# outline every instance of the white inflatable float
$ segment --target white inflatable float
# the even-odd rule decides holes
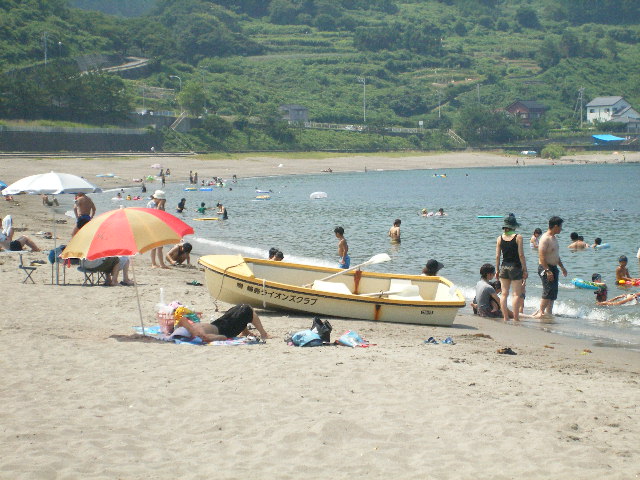
[[[310,194],[310,199],[318,199],[327,198],[327,193],[325,192],[314,192]]]

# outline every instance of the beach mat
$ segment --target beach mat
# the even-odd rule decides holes
[[[194,339],[187,339],[188,335],[187,330],[182,327],[178,328],[172,335],[163,334],[159,325],[145,327],[146,336],[156,339],[160,341],[171,342],[179,344],[214,346],[257,345],[255,344],[267,343],[256,337],[237,337],[205,343],[198,337]],[[142,327],[134,326],[133,328],[138,334],[143,335]],[[187,335],[180,335],[182,333]]]

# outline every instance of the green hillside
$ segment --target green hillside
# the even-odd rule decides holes
[[[579,125],[578,92],[582,88],[584,103],[597,96],[620,95],[640,109],[640,94],[636,80],[640,58],[640,3],[623,0],[412,0],[157,0],[153,2],[0,0],[0,67],[5,73],[0,79],[0,117],[16,118],[31,101],[38,107],[25,109],[22,117],[114,121],[128,109],[178,110],[181,106],[196,115],[207,113],[202,129],[189,141],[207,149],[276,148],[430,148],[451,146],[451,139],[442,133],[451,128],[472,144],[500,143],[546,137],[550,129],[574,128]],[[93,74],[93,85],[84,86],[85,78],[75,79],[73,90],[58,91],[71,74],[61,68],[44,73],[44,32],[48,41],[48,61],[72,67],[71,60],[88,54],[105,53],[151,58],[152,66],[143,77],[132,80],[94,78],[112,75]],[[298,104],[308,108],[310,121],[337,124],[367,125],[377,136],[356,132],[307,131],[279,125],[277,107],[282,104]],[[525,130],[499,111],[517,99],[538,101],[549,107],[544,122]],[[113,97],[97,107],[80,112],[70,109],[75,91],[93,92],[90,88],[113,89]],[[421,121],[424,128],[419,134],[392,138],[379,133],[389,126],[416,128]],[[129,18],[73,8],[69,4],[125,15],[136,15],[151,8],[147,15]],[[155,88],[173,89],[176,95],[151,95]],[[25,92],[25,83],[37,86],[36,92]]]

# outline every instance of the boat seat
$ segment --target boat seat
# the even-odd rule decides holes
[[[312,287],[315,291],[316,290],[333,293],[343,294],[347,295],[351,295],[352,293],[348,287],[343,283],[339,282],[337,283],[319,280],[314,280]]]
[[[408,279],[401,279],[394,278],[390,279],[389,287],[389,291],[399,291],[411,285],[412,285],[412,281]]]
[[[424,300],[420,295],[418,286],[412,284],[411,280],[405,279],[391,279],[389,289],[390,292],[396,292],[388,296],[389,299],[408,300],[417,300],[422,301]]]

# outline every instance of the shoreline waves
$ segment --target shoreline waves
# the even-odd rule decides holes
[[[296,349],[282,342],[288,332],[310,327],[312,316],[258,311],[267,332],[276,337],[263,345],[227,347],[175,345],[137,337],[132,328],[139,323],[134,287],[81,287],[82,274],[73,267],[65,272],[70,285],[52,286],[50,264],[42,265],[33,274],[36,284],[23,284],[16,254],[0,252],[0,281],[5,293],[5,313],[0,325],[5,336],[0,355],[5,374],[1,397],[0,468],[6,478],[140,478],[298,478],[351,477],[419,479],[430,478],[626,479],[640,476],[640,414],[638,392],[640,353],[524,327],[460,313],[452,328],[390,324],[332,319],[333,338],[350,328],[375,345],[368,348],[329,347]],[[318,172],[330,166],[334,171],[397,170],[399,159],[390,157],[308,160],[280,159],[274,156],[227,161],[164,157],[158,161],[182,177],[168,177],[168,182],[184,182],[189,169],[231,178]],[[133,259],[146,326],[154,323],[154,307],[163,288],[165,301],[178,300],[211,317],[230,307],[212,299],[205,287],[188,284],[204,277],[196,268],[150,269],[149,254]],[[154,159],[2,159],[0,179],[8,184],[27,175],[53,170],[82,175],[104,189],[120,187],[149,172]],[[53,231],[52,215],[37,196],[18,196],[2,204],[2,216],[12,214],[14,226],[45,250],[53,248],[53,241],[37,235],[40,231]],[[462,167],[514,165],[516,157],[468,152],[408,158],[406,164],[418,168],[450,168],[455,157]],[[69,240],[73,219],[57,226],[58,245]],[[431,336],[439,340],[452,336],[455,345],[423,343]],[[25,262],[45,258],[44,253],[25,253]],[[518,355],[502,355],[496,351],[508,346]],[[601,163],[615,156],[608,154],[588,160]],[[119,178],[94,176],[113,171]],[[160,187],[147,183],[149,193]]]

